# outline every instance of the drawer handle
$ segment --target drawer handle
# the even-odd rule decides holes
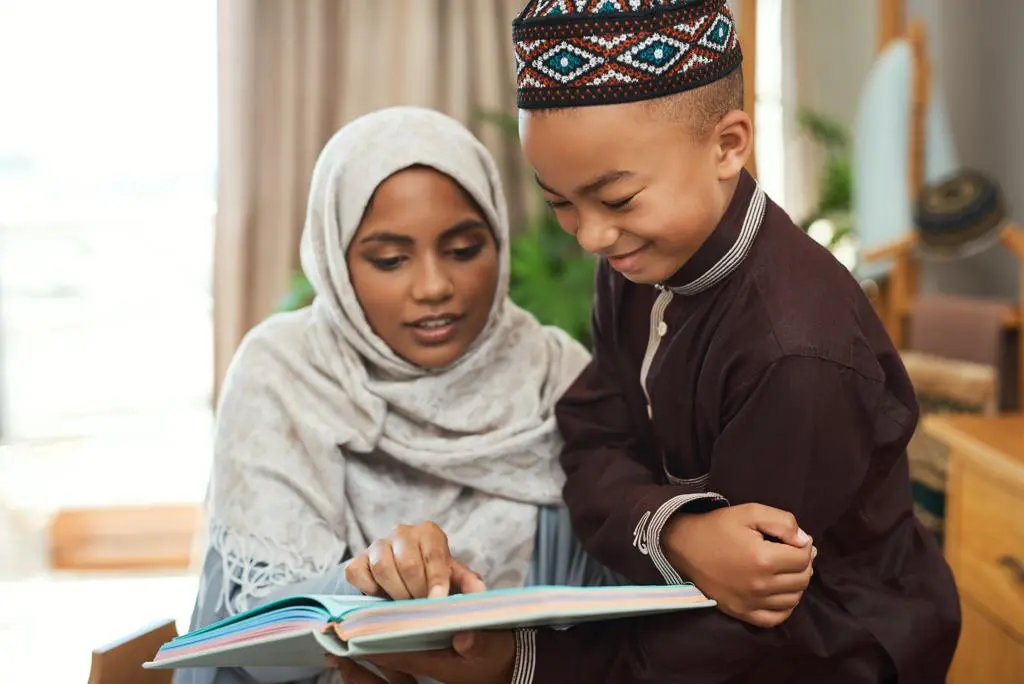
[[[1014,556],[1007,555],[999,558],[998,563],[999,565],[1008,569],[1014,573],[1018,582],[1024,583],[1024,562]]]

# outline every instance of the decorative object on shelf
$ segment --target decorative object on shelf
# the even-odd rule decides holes
[[[919,238],[919,251],[924,258],[948,260],[962,258],[985,251],[999,241],[999,232],[1006,218],[1006,212],[1000,187],[994,180],[977,171],[964,170],[923,186],[916,206],[915,217]]]

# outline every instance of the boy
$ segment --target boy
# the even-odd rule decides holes
[[[754,144],[751,122],[743,110],[740,48],[725,0],[530,0],[515,24],[522,147],[560,223],[586,250],[600,256],[594,314],[594,359],[561,403],[557,416],[565,438],[566,502],[583,545],[599,561],[635,582],[692,580],[724,609],[517,634],[514,662],[508,634],[475,634],[458,638],[454,652],[381,659],[381,664],[450,682],[612,682],[794,682],[943,682],[958,638],[960,619],[956,587],[936,545],[913,517],[905,447],[918,421],[914,392],[892,344],[854,278],[767,198],[743,168]],[[818,549],[812,581],[789,619],[774,630],[752,627],[734,619],[718,587],[728,580],[709,573],[729,538],[744,532],[727,521],[728,508],[705,513],[723,496],[732,505],[755,502],[792,512]]]

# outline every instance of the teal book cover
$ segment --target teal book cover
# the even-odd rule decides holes
[[[259,667],[322,666],[325,653],[353,658],[380,653],[421,651],[447,648],[456,632],[480,629],[510,629],[528,627],[571,627],[574,623],[618,619],[712,607],[716,604],[691,584],[665,586],[575,587],[552,586],[497,590],[441,598],[395,601],[369,597],[304,595],[281,599],[185,634],[163,645],[147,669],[194,667]]]

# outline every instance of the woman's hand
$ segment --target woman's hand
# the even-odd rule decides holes
[[[516,657],[515,638],[513,632],[505,630],[463,633],[455,635],[450,649],[422,652],[393,653],[365,657],[368,661],[380,670],[382,676],[378,676],[351,660],[328,656],[328,664],[337,670],[344,684],[415,684],[417,675],[448,684],[509,684],[513,679]]]
[[[417,684],[416,678],[411,675],[378,667],[380,676],[350,659],[327,655],[328,666],[338,671],[342,684]]]
[[[487,589],[480,576],[451,557],[447,536],[434,522],[426,522],[415,525],[399,525],[390,536],[376,541],[365,551],[355,556],[345,569],[346,579],[363,593],[372,596],[385,596],[395,600],[430,597],[443,597],[453,593],[475,593]]]

